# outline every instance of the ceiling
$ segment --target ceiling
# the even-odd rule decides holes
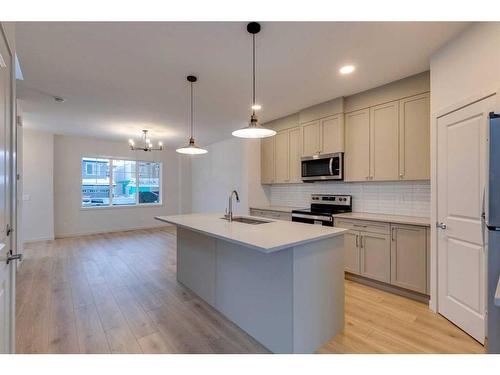
[[[153,141],[161,140],[168,146],[178,146],[187,142],[189,118],[189,86],[185,76],[192,73],[200,77],[195,87],[195,137],[201,145],[231,137],[231,131],[246,125],[250,115],[251,93],[251,38],[244,22],[84,23],[21,22],[16,24],[16,47],[25,81],[18,81],[18,95],[22,100],[25,126],[62,134],[77,134],[125,141],[131,137],[139,138],[141,128],[150,129]],[[432,53],[466,27],[468,23],[432,22],[383,23],[365,22],[266,22],[257,36],[257,102],[263,105],[259,115],[262,123],[333,98],[358,92],[427,70]],[[341,76],[337,71],[344,64],[354,64],[357,70],[349,76]],[[65,103],[54,102],[53,96],[63,96]]]

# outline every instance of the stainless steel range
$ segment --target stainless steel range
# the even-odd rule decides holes
[[[311,205],[309,209],[292,210],[292,221],[333,227],[333,215],[339,213],[352,212],[352,196],[348,195],[311,194]]]

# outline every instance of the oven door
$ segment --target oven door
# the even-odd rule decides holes
[[[335,153],[326,155],[310,157],[304,157],[301,162],[302,180],[305,181],[332,180],[341,180],[343,177],[343,157],[342,153]]]
[[[292,211],[292,221],[295,222],[300,222],[304,223],[320,225],[333,227],[333,216],[317,215],[312,214],[294,213]]]

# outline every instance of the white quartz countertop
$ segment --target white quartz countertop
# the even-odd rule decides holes
[[[430,226],[430,218],[428,217],[409,216],[403,215],[377,214],[375,213],[352,212],[348,213],[336,214],[332,216],[335,218],[341,218],[363,220],[371,221],[375,221],[398,224],[402,224],[424,226]]]
[[[279,220],[272,220],[268,223],[254,225],[232,221],[222,220],[223,214],[187,214],[179,215],[159,216],[155,219],[165,222],[184,228],[190,229],[214,237],[253,248],[263,252],[268,253],[324,239],[341,235],[348,231],[344,229],[322,226]]]
[[[291,213],[292,210],[299,209],[305,209],[303,208],[297,207],[281,206],[271,205],[267,206],[263,205],[264,206],[251,206],[250,209],[262,210],[271,211],[283,212],[287,213]]]

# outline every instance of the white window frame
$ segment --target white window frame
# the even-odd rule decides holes
[[[82,156],[81,159],[94,159],[109,160],[109,204],[101,206],[83,206],[82,177],[83,169],[80,175],[80,210],[107,209],[116,209],[146,207],[163,206],[163,162],[154,160],[148,160],[114,157],[90,156]],[[114,175],[113,170],[113,162],[118,160],[123,161],[134,161],[136,164],[135,172],[136,178],[136,203],[128,205],[113,205],[112,200]],[[159,203],[139,203],[139,162],[150,163],[157,163],[160,165],[159,178]]]

